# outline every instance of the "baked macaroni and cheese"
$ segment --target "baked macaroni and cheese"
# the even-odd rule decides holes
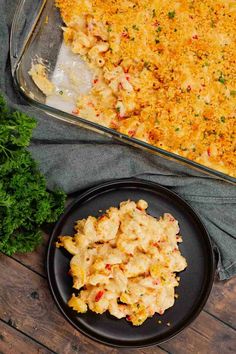
[[[203,1],[179,0],[55,0],[65,23],[64,32],[64,40],[74,53],[81,55],[93,69],[95,74],[91,91],[77,99],[77,114],[88,119],[182,156],[236,177],[236,135],[236,0],[207,0]]]
[[[236,122],[236,0],[207,0],[203,1],[177,0],[55,0],[64,22],[64,41],[70,50],[84,59],[93,72],[92,87],[90,91],[77,97],[76,106],[72,113],[125,134],[232,176],[236,177]],[[45,92],[53,92],[50,82]],[[66,92],[59,91],[62,100]]]
[[[73,294],[67,304],[79,313],[84,313],[89,309],[99,314],[109,311],[110,314],[118,318],[125,318],[134,325],[141,325],[148,317],[152,317],[156,313],[162,315],[166,310],[174,305],[175,299],[175,289],[179,284],[179,277],[175,274],[185,269],[187,264],[178,247],[178,243],[182,241],[179,231],[178,221],[171,215],[166,213],[159,220],[147,214],[146,210],[148,205],[143,199],[137,202],[127,201],[121,203],[119,208],[111,207],[105,214],[98,218],[90,216],[86,219],[77,221],[75,227],[76,232],[74,236],[60,236],[56,247],[63,247],[73,256],[70,262],[70,274],[73,278],[73,287],[79,291],[78,295]]]

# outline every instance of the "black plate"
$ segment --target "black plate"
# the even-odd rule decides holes
[[[199,218],[190,206],[176,194],[158,184],[131,179],[125,179],[102,184],[89,190],[78,197],[67,209],[54,228],[48,247],[47,260],[47,272],[50,288],[57,304],[68,321],[84,334],[95,340],[112,346],[133,347],[142,347],[157,344],[169,339],[181,331],[195,319],[202,309],[210,293],[213,282],[215,270],[213,252],[208,234]],[[140,327],[135,327],[124,319],[119,320],[107,313],[98,315],[90,311],[84,314],[78,314],[67,306],[67,302],[72,293],[72,278],[67,275],[71,255],[63,249],[57,249],[55,245],[58,235],[73,235],[73,227],[76,220],[92,215],[97,216],[111,206],[118,206],[120,202],[129,199],[136,201],[140,199],[145,199],[149,203],[148,213],[157,217],[168,211],[179,221],[181,235],[183,236],[183,241],[180,245],[180,249],[188,264],[187,269],[180,273],[180,286],[175,289],[179,297],[172,308],[168,309],[162,316],[156,315],[145,321]],[[162,324],[158,324],[158,320],[162,320]]]

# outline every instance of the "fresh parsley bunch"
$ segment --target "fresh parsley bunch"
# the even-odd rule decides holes
[[[64,192],[58,191],[51,192],[46,190],[46,182],[45,177],[41,174],[35,161],[26,147],[29,145],[32,134],[32,130],[36,127],[36,121],[25,114],[17,111],[13,112],[8,108],[3,97],[0,94],[0,251],[10,255],[16,252],[28,252],[34,250],[41,240],[42,234],[40,227],[44,222],[55,222],[64,209],[65,199],[66,196]]]

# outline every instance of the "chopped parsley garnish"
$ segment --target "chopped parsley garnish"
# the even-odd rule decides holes
[[[158,44],[160,43],[160,40],[159,39],[155,39],[155,43]]]
[[[215,25],[215,24],[214,20],[211,20],[211,28],[217,27]]]
[[[231,89],[230,94],[232,97],[236,97],[236,90],[232,90]]]
[[[169,19],[173,19],[175,17],[176,13],[175,11],[172,11],[168,12],[168,15]]]
[[[153,18],[156,17],[156,10],[154,8],[152,11],[152,16]]]
[[[144,62],[144,67],[148,70],[150,70],[151,64],[148,62]]]
[[[132,27],[133,29],[138,31],[139,29],[137,25],[133,25]]]
[[[220,121],[221,119],[221,122],[225,123],[225,116],[221,116]]]
[[[219,82],[223,84],[227,83],[226,82],[226,80],[223,75],[223,74],[221,74],[218,79]]]
[[[162,27],[159,26],[156,31],[157,32],[161,32],[162,31]]]

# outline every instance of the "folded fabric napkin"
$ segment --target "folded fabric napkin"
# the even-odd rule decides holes
[[[38,127],[35,129],[30,149],[35,159],[39,161],[41,170],[46,176],[49,189],[58,186],[63,188],[68,194],[111,179],[127,177],[134,177],[153,181],[161,184],[175,191],[187,201],[199,214],[211,237],[218,256],[217,272],[221,280],[227,279],[236,274],[236,186],[225,182],[159,157],[122,144],[81,128],[57,121],[36,108],[28,105],[14,89],[11,76],[9,56],[9,38],[11,25],[16,5],[16,0],[0,0],[0,90],[4,92],[11,107],[25,112],[38,120]]]

